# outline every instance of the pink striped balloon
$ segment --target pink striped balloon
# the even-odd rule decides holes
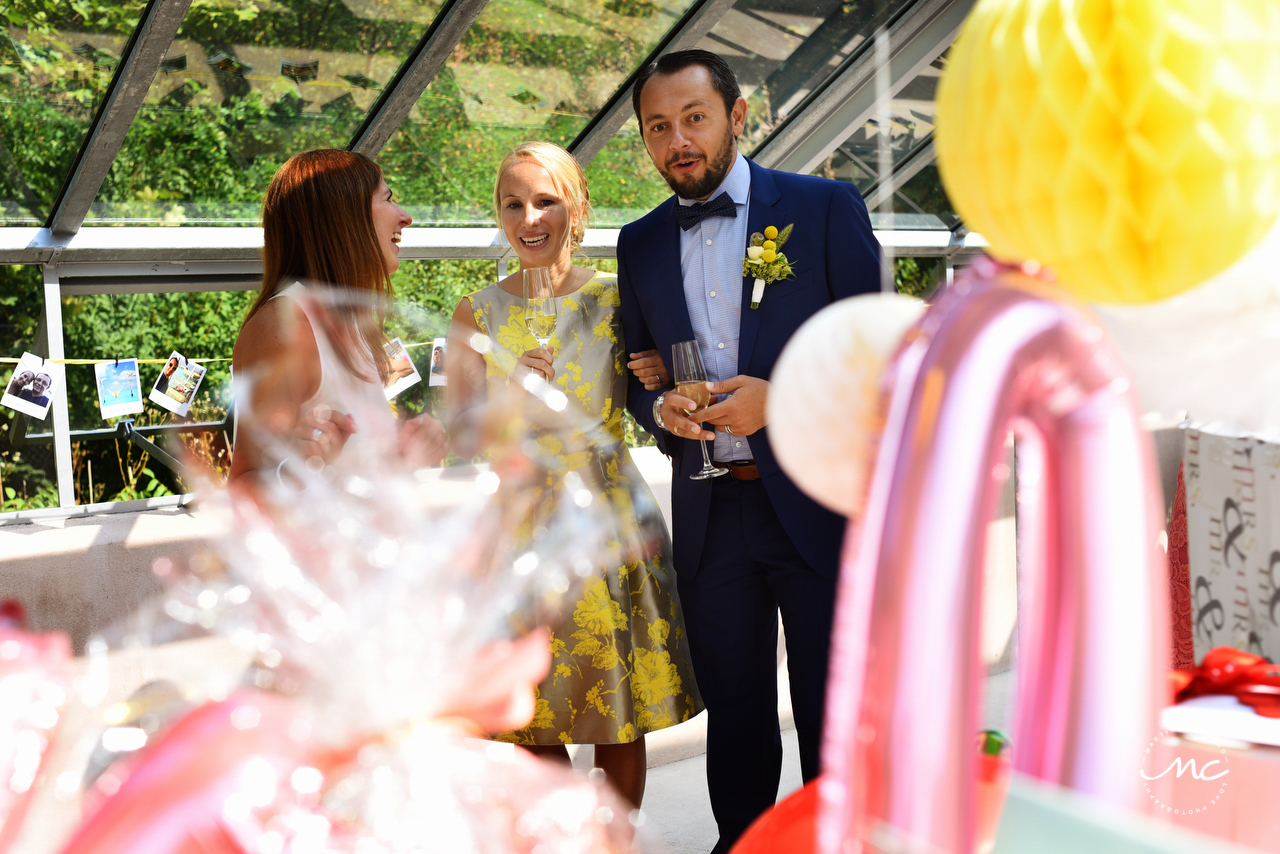
[[[1013,767],[1018,772],[1133,809],[1146,805],[1135,768],[1155,731],[1169,649],[1164,558],[1157,542],[1163,511],[1152,449],[1124,371],[1097,322],[1028,276],[983,261],[953,286],[907,337],[890,371],[886,424],[864,517],[847,539],[833,643],[817,848],[825,854],[873,850],[972,851],[975,843],[976,735],[980,728],[982,673],[978,652],[983,558],[987,527],[996,507],[1007,431],[1018,437],[1018,519],[1021,601]]]

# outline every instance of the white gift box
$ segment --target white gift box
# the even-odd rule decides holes
[[[1280,600],[1276,587],[1280,571],[1280,445],[1244,435],[1228,435],[1191,427],[1185,430],[1184,474],[1186,489],[1192,625],[1197,663],[1214,646],[1233,646],[1280,662]]]

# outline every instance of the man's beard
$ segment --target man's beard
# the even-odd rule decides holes
[[[672,158],[661,173],[668,184],[677,195],[686,199],[701,199],[708,196],[720,186],[735,162],[736,156],[732,128],[727,131],[720,148],[712,158],[702,154],[707,164],[705,174],[699,179],[679,179],[669,170],[671,165],[684,157],[683,155]]]

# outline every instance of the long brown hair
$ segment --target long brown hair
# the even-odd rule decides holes
[[[392,285],[373,224],[372,199],[383,177],[380,167],[365,155],[339,149],[318,149],[293,155],[276,173],[266,193],[263,208],[263,279],[261,289],[246,317],[246,322],[284,287],[301,278],[336,288],[349,330],[325,330],[337,345],[336,352],[349,369],[359,373],[346,346],[341,346],[341,339],[354,332],[368,348],[382,379],[389,373],[389,361],[382,346],[386,339],[381,327],[392,298]]]

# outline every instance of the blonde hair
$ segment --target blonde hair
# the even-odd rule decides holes
[[[584,171],[576,159],[565,149],[553,143],[542,141],[528,141],[517,146],[503,158],[496,171],[494,187],[495,216],[501,229],[502,215],[502,203],[500,193],[500,182],[505,172],[518,161],[531,161],[545,169],[550,176],[553,184],[564,200],[570,215],[570,221],[577,219],[579,225],[570,229],[570,252],[576,255],[581,246],[591,213],[588,184]]]

